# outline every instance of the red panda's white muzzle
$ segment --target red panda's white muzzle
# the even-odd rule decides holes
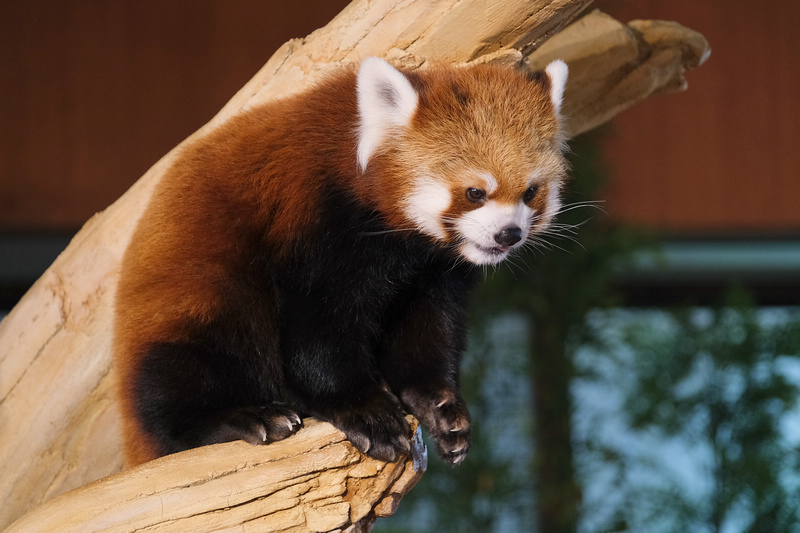
[[[529,234],[534,211],[522,202],[512,205],[504,204],[490,199],[482,206],[461,215],[456,221],[455,226],[460,244],[459,251],[464,258],[471,262],[479,265],[496,264],[506,259],[511,251],[522,246]]]

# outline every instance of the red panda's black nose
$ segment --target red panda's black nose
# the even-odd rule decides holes
[[[495,241],[499,244],[505,246],[511,246],[515,244],[521,240],[522,236],[522,232],[521,228],[514,226],[509,227],[505,228],[499,232],[494,236]]]

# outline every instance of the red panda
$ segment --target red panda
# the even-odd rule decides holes
[[[161,180],[136,229],[122,263],[115,306],[114,354],[118,373],[126,462],[130,466],[188,448],[240,439],[261,445],[296,433],[307,415],[327,421],[343,431],[360,451],[389,462],[408,450],[411,434],[403,413],[415,415],[435,442],[441,458],[457,465],[469,451],[470,415],[459,391],[459,363],[465,344],[465,307],[481,265],[496,265],[546,227],[559,208],[559,191],[565,176],[560,110],[568,68],[558,60],[536,75],[485,65],[460,68],[438,67],[411,72],[399,71],[381,59],[367,58],[358,69],[343,69],[304,93],[243,112],[204,137],[187,145]]]

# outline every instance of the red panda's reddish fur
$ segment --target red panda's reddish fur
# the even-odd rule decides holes
[[[329,184],[347,192],[364,209],[378,213],[389,228],[413,227],[401,205],[413,193],[415,169],[423,165],[450,182],[453,191],[465,188],[464,175],[478,167],[491,172],[501,183],[495,198],[514,202],[532,170],[539,168],[555,178],[542,184],[533,206],[545,210],[549,187],[559,187],[564,164],[559,156],[559,124],[548,97],[548,77],[533,82],[511,70],[482,66],[469,69],[436,68],[406,75],[421,95],[418,110],[408,130],[397,139],[379,147],[363,174],[356,163],[356,138],[359,126],[356,91],[356,73],[345,69],[305,93],[242,112],[206,136],[186,145],[158,186],[125,255],[118,289],[114,348],[124,426],[126,463],[133,466],[164,453],[152,435],[143,428],[133,385],[139,379],[144,355],[153,342],[172,344],[189,343],[202,327],[216,323],[235,303],[248,302],[248,285],[242,281],[264,265],[252,261],[252,250],[259,249],[274,262],[288,261],[309,235],[320,230],[323,188]],[[253,307],[254,320],[277,329],[277,318],[269,305]],[[461,107],[467,99],[496,112],[466,119]],[[445,215],[453,217],[473,207],[458,193]],[[271,362],[276,376],[283,374],[280,361]]]
[[[343,175],[354,175],[356,168],[352,136],[335,132],[356,132],[355,75],[348,71],[330,79],[315,91],[253,109],[234,117],[207,136],[187,145],[154,192],[124,258],[118,292],[115,328],[115,354],[121,387],[120,404],[123,412],[126,464],[138,464],[159,456],[146,433],[139,428],[131,393],[124,385],[133,381],[144,345],[155,339],[165,342],[183,342],[193,335],[187,316],[204,325],[226,311],[225,302],[230,298],[231,278],[248,269],[242,247],[267,245],[276,257],[286,257],[316,219],[318,179],[335,167]],[[164,266],[177,265],[181,272],[164,271]],[[318,147],[318,151],[308,151],[309,142]],[[236,241],[221,237],[236,234]]]

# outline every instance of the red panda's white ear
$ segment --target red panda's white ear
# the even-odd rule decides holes
[[[549,78],[551,87],[550,92],[551,100],[557,115],[559,114],[562,106],[564,91],[568,76],[568,66],[563,60],[554,60],[546,67],[545,71]]]
[[[359,120],[359,128],[357,152],[357,161],[363,172],[370,158],[376,149],[385,139],[388,132],[393,129],[407,127],[417,108],[418,95],[405,75],[383,60],[375,57],[369,57],[362,62],[357,76],[357,89]]]

